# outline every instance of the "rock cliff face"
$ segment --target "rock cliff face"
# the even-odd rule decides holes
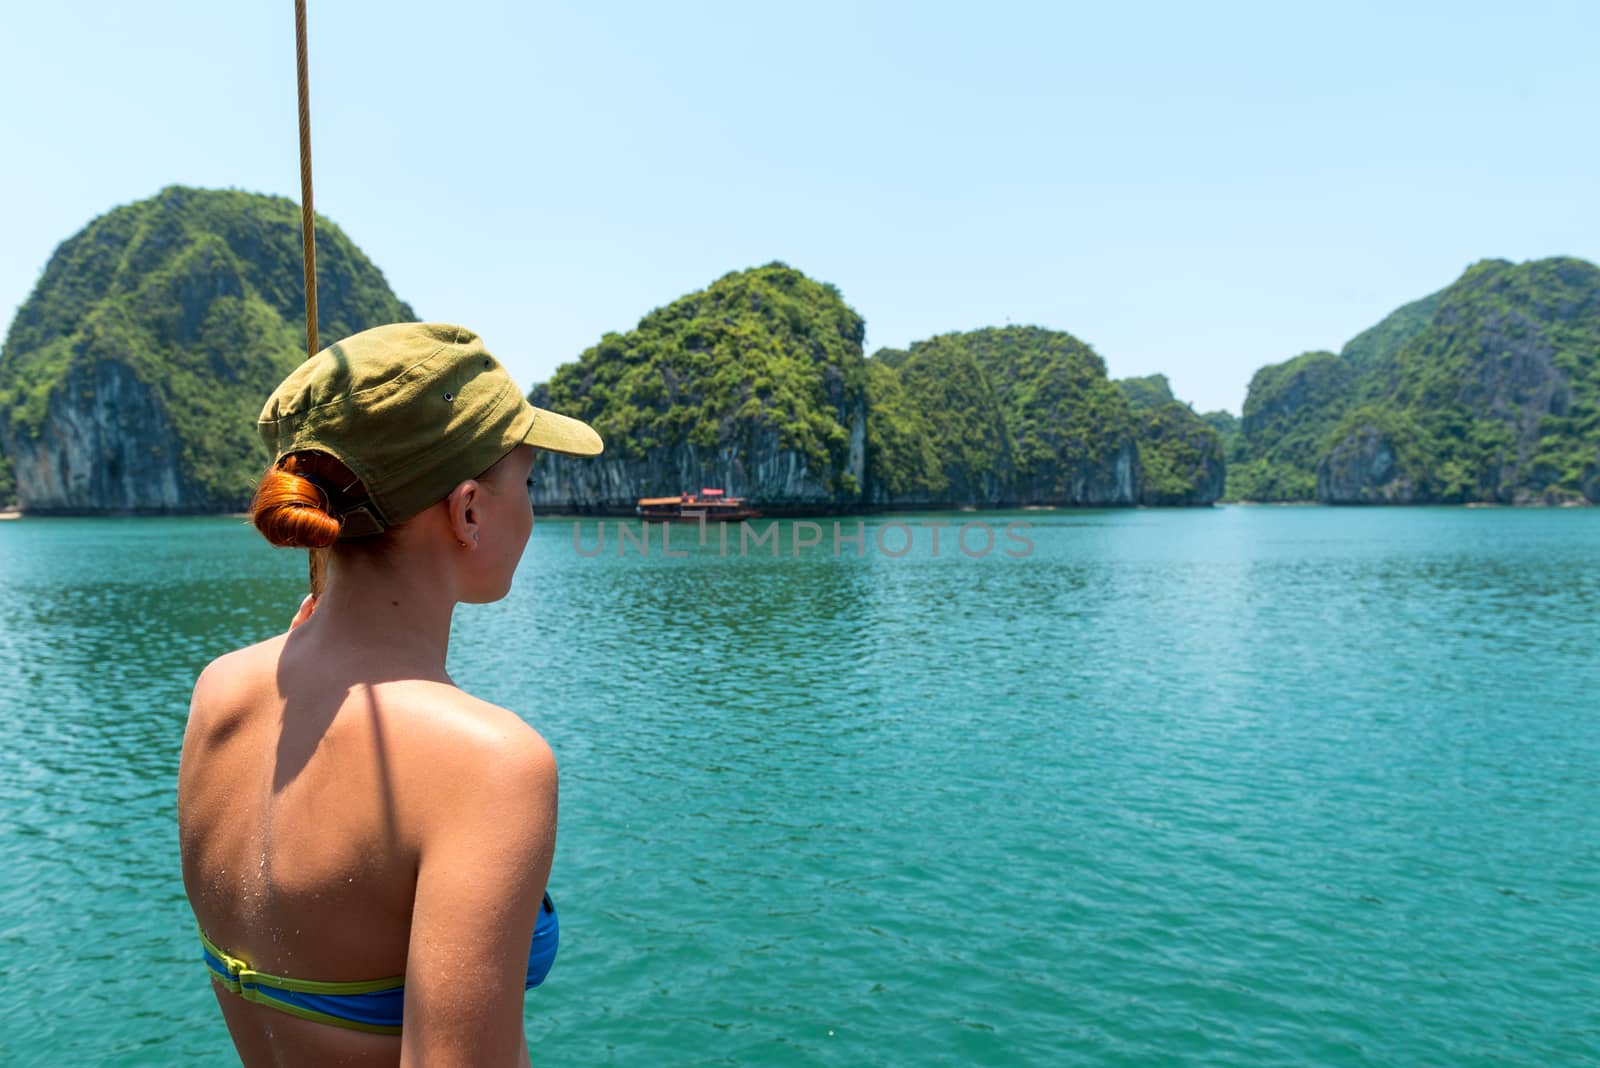
[[[32,510],[73,513],[182,511],[185,506],[183,473],[179,469],[175,434],[158,395],[124,364],[103,360],[69,365],[61,387],[50,395],[46,417],[38,437],[22,436],[15,442],[18,497]]]
[[[1400,470],[1396,445],[1380,428],[1371,424],[1364,424],[1344,433],[1318,465],[1317,496],[1323,502],[1343,504],[1417,504],[1420,498],[1414,482]]]
[[[1348,400],[1356,375],[1349,362],[1331,352],[1311,352],[1281,364],[1261,369],[1253,379],[1241,421],[1241,432],[1250,440],[1269,435],[1281,436],[1308,411],[1319,411]]]
[[[1103,359],[1088,346],[1068,333],[1031,326],[980,330],[953,336],[969,349],[991,383],[1013,448],[1014,466],[1007,502],[1022,505],[1089,506],[1125,506],[1139,503],[1142,490],[1142,467],[1136,420],[1124,392],[1107,377]]]
[[[10,460],[19,506],[33,513],[156,513],[243,509],[267,458],[253,426],[266,394],[303,358],[299,210],[288,200],[242,193],[170,187],[152,199],[115,209],[57,247],[33,293],[17,313],[0,354],[0,449]],[[335,226],[318,220],[320,335],[330,341],[378,323],[414,319],[413,312],[390,293],[381,275]]]
[[[1596,502],[1596,470],[1600,463],[1600,269],[1579,260],[1557,259],[1517,264],[1484,260],[1438,296],[1430,321],[1363,378],[1360,403],[1341,420],[1318,467],[1317,494],[1328,503],[1453,503],[1552,504]]]
[[[1137,414],[1093,351],[1069,334],[1030,326],[944,335],[861,360],[862,323],[833,291],[780,264],[731,275],[648,316],[628,335],[611,335],[529,395],[533,403],[588,418],[608,441],[606,454],[593,461],[544,456],[535,467],[534,503],[539,510],[632,514],[637,498],[717,486],[774,514],[879,509],[1166,504],[1210,504],[1220,494],[1224,470],[1219,437],[1188,406],[1175,402]],[[1171,401],[1164,383],[1139,395]]]
[[[1216,424],[1229,427],[1234,418],[1226,411],[1200,416],[1189,405],[1175,399],[1165,374],[1117,380],[1132,409],[1140,459],[1139,502],[1147,506],[1187,506],[1210,505],[1221,497],[1227,476],[1225,436]]]
[[[834,290],[779,262],[729,275],[646,316],[632,332],[609,335],[530,394],[531,401],[590,421],[608,443],[604,455],[590,460],[543,454],[535,464],[533,498],[537,510],[631,514],[639,496],[667,495],[714,486],[747,498],[771,514],[851,507],[859,502],[865,473],[866,433],[865,363],[861,351],[865,324]]]
[[[596,458],[574,459],[550,454],[542,455],[536,464],[531,495],[537,511],[568,514],[633,515],[638,497],[656,494],[667,496],[708,487],[723,488],[729,496],[749,497],[769,514],[814,512],[836,506],[838,493],[829,486],[828,471],[814,472],[798,452],[784,447],[776,428],[756,428],[743,443],[728,442],[709,450],[691,444],[653,446],[637,459],[614,455],[608,444],[607,452]],[[862,477],[865,410],[859,402],[853,411],[839,413],[849,426],[851,442],[843,471],[858,480]],[[537,404],[548,399],[537,392],[532,401]]]
[[[1230,459],[1228,494],[1231,498],[1267,501],[1311,500],[1315,493],[1316,466],[1326,451],[1329,435],[1354,401],[1358,373],[1342,355],[1321,351],[1305,353],[1285,362],[1261,368],[1252,377],[1239,425],[1234,454]]]
[[[1338,504],[1491,502],[1510,504],[1551,504],[1596,501],[1600,466],[1600,269],[1581,260],[1559,258],[1516,264],[1492,259],[1473,265],[1452,286],[1397,311],[1346,345],[1343,354],[1316,353],[1260,370],[1252,382],[1228,489],[1229,496],[1268,499],[1315,499]]]
[[[1229,455],[1228,498],[1267,501],[1308,501],[1319,498],[1319,466],[1330,450],[1333,434],[1343,416],[1359,403],[1365,380],[1391,365],[1398,350],[1428,326],[1443,294],[1436,293],[1398,309],[1345,344],[1339,353],[1313,351],[1258,370],[1252,379]]]
[[[1070,456],[1037,465],[1027,476],[1019,477],[1007,497],[998,503],[1026,505],[1113,507],[1142,503],[1144,482],[1139,446],[1131,438],[1117,441],[1110,455],[1103,454],[1086,463],[1075,463]]]
[[[1135,412],[1137,438],[1141,463],[1139,502],[1148,506],[1187,506],[1210,505],[1222,496],[1226,479],[1226,465],[1221,435],[1186,404],[1175,401]]]

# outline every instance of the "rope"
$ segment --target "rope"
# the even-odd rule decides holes
[[[319,352],[315,260],[314,218],[310,130],[308,62],[306,19],[306,0],[295,0],[296,42],[303,261],[305,298],[307,359]],[[326,550],[310,550],[308,554],[309,592],[316,597],[322,594],[326,580]]]
[[[319,349],[317,327],[318,321],[316,287],[314,222],[309,101],[307,34],[306,29],[306,0],[295,0],[299,122],[299,143],[303,256],[306,318],[307,358],[313,357]]]

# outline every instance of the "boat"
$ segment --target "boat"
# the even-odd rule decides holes
[[[676,496],[639,498],[636,507],[637,516],[648,521],[679,522],[730,522],[760,517],[761,512],[748,506],[746,498],[727,496],[721,488],[701,488],[698,494],[686,491]]]

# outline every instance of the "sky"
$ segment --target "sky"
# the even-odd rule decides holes
[[[1600,4],[1586,3],[1107,4],[1039,3],[530,3],[309,0],[315,204],[360,246],[421,318],[469,325],[527,387],[611,332],[731,271],[780,260],[836,287],[867,322],[867,352],[954,331],[1016,322],[1069,331],[1095,348],[1114,377],[1162,372],[1197,410],[1240,410],[1253,371],[1307,350],[1336,348],[1398,306],[1445,286],[1479,258],[1600,257]],[[11,4],[0,18],[11,46],[0,69],[0,128],[9,161],[0,171],[0,313],[8,324],[57,245],[98,215],[174,183],[299,196],[292,3]]]

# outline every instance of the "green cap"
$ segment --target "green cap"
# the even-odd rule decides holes
[[[604,450],[600,436],[585,422],[532,406],[475,333],[455,324],[403,323],[375,327],[334,343],[303,363],[272,392],[259,416],[258,431],[276,463],[289,453],[314,449],[334,456],[359,477],[369,499],[344,511],[340,537],[361,537],[408,519],[447,496],[456,485],[485,471],[521,443],[573,456],[594,456]]]

